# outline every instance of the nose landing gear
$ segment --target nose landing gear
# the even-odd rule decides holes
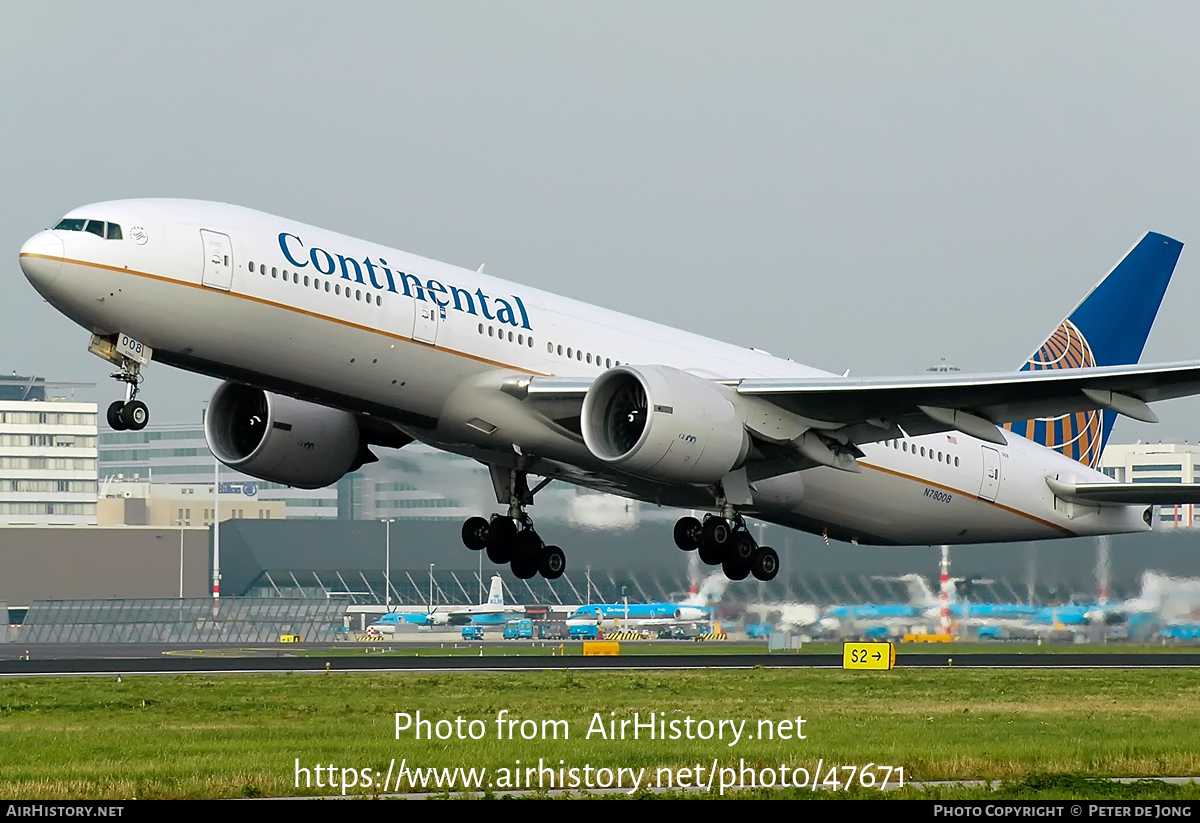
[[[118,370],[109,376],[125,385],[125,401],[115,401],[108,407],[106,416],[109,426],[115,431],[144,429],[150,419],[147,406],[136,398],[143,378],[140,371],[142,365],[149,363],[152,356],[152,348],[122,333],[105,336],[93,335],[88,347],[88,351],[117,366]]]
[[[136,431],[145,428],[149,420],[149,412],[146,404],[136,399],[143,378],[140,372],[140,364],[126,357],[122,360],[119,371],[113,373],[110,377],[126,384],[125,401],[115,401],[108,407],[106,416],[109,426],[115,431],[130,430]]]

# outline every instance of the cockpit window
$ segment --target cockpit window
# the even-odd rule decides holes
[[[97,220],[89,220],[73,218],[65,218],[55,226],[55,230],[68,231],[86,231],[94,234],[99,237],[114,240],[123,240],[123,234],[121,228],[118,224]]]

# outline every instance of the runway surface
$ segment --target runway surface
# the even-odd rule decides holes
[[[633,670],[787,668],[842,668],[842,655],[797,653],[751,654],[727,653],[625,654],[611,657],[553,656],[534,654],[516,655],[514,648],[485,647],[482,656],[451,656],[432,653],[395,655],[379,654],[346,655],[341,648],[335,654],[321,655],[328,647],[292,649],[264,648],[210,647],[202,649],[160,645],[81,646],[47,645],[26,649],[6,648],[0,663],[0,676],[209,673],[334,672],[400,672],[588,670]],[[1117,668],[1200,667],[1200,653],[969,653],[965,654],[909,653],[897,653],[897,668]],[[30,659],[12,659],[27,652]],[[300,651],[309,656],[292,656]]]

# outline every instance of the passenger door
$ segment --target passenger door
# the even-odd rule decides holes
[[[983,466],[983,475],[979,497],[985,500],[994,502],[997,496],[1001,480],[1001,465],[1000,456],[997,450],[986,446],[982,446]]]
[[[202,229],[200,230],[205,258],[203,266],[202,284],[206,287],[227,291],[231,289],[233,270],[232,244],[229,237],[223,233]]]
[[[430,344],[436,344],[440,321],[445,318],[445,309],[434,303],[417,300],[415,308],[415,320],[413,334],[413,340]]]

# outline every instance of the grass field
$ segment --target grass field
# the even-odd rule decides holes
[[[340,790],[315,787],[316,766],[372,771],[375,792],[393,758],[412,767],[488,768],[491,781],[520,763],[641,769],[708,767],[803,768],[827,778],[829,765],[903,767],[905,781],[1005,780],[997,795],[987,788],[906,789],[907,796],[1103,796],[1200,797],[1197,787],[1094,784],[1088,778],[1200,775],[1200,678],[1191,670],[1047,671],[1025,670],[902,670],[866,673],[759,669],[737,671],[476,673],[379,675],[158,676],[8,679],[0,681],[0,790],[5,796],[40,799],[324,795]],[[747,721],[733,747],[729,725],[722,739],[625,740],[586,736],[596,712],[601,721],[632,719],[634,712],[674,719]],[[419,712],[423,720],[480,720],[481,739],[416,740],[408,730],[397,741],[395,712]],[[514,720],[547,720],[565,720],[569,738],[524,740],[497,739],[496,717],[503,709]],[[799,716],[806,739],[759,739],[759,731],[795,735]],[[296,786],[296,760],[313,778],[310,787]],[[767,793],[825,797],[832,794],[774,790]]]

